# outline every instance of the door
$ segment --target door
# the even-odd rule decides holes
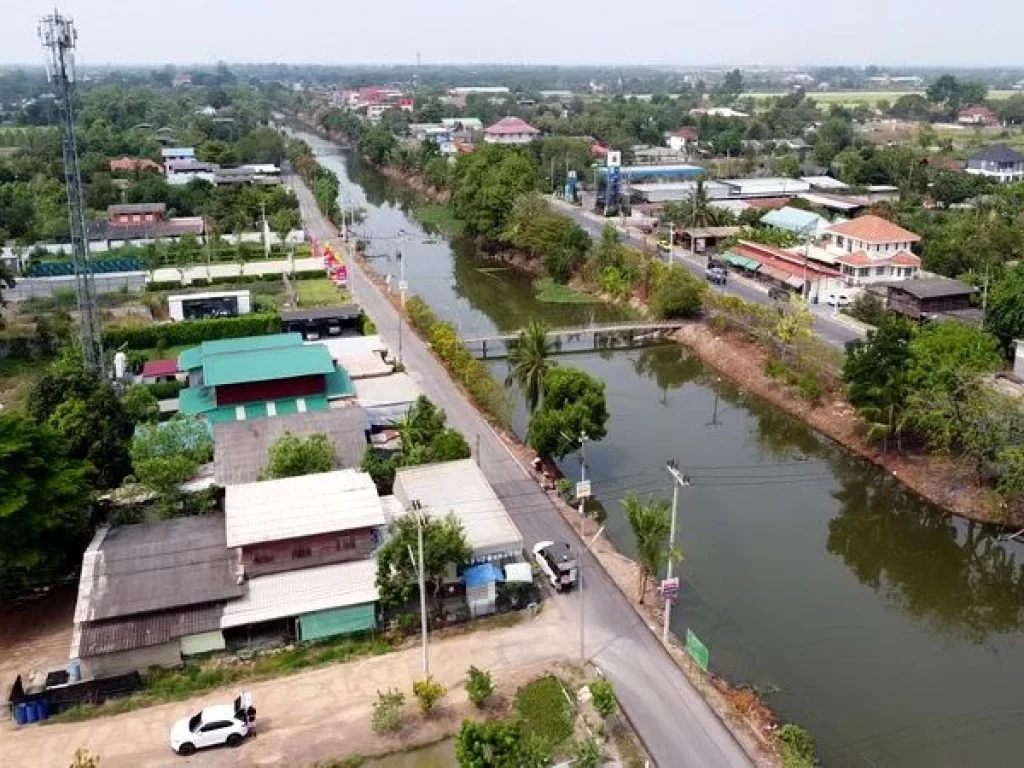
[[[196,745],[198,747],[205,747],[223,744],[227,737],[232,724],[228,721],[215,721],[201,726]]]

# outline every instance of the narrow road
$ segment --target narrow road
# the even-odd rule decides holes
[[[614,685],[624,709],[657,765],[663,768],[705,768],[721,766],[751,766],[749,759],[723,723],[689,682],[594,557],[588,555],[583,559],[584,587],[574,595],[559,600],[576,615],[581,598],[585,607],[585,653]],[[349,280],[352,293],[393,351],[398,348],[398,333],[403,333],[403,361],[414,380],[433,401],[446,412],[450,425],[464,434],[472,445],[478,440],[480,465],[520,530],[528,547],[541,540],[565,541],[578,548],[580,541],[551,503],[478,412],[460,393],[424,343],[407,329],[400,331],[398,313],[356,265],[349,263]],[[322,241],[336,236],[336,231],[322,216],[306,186],[293,179],[306,230]]]
[[[814,317],[815,331],[827,344],[842,349],[849,341],[863,337],[863,333],[856,323],[846,320],[835,314],[831,308],[824,305],[812,305],[811,310]],[[724,286],[711,285],[711,289],[737,296],[747,302],[762,304],[770,301],[766,288],[752,281],[739,277],[732,276]],[[553,198],[551,202],[556,210],[570,217],[594,239],[599,239],[606,223],[613,223],[613,219],[604,220],[598,219],[581,208]],[[688,257],[684,249],[674,248],[675,261],[698,277],[704,280],[704,264]],[[643,238],[634,233],[618,231],[629,245],[642,249],[648,245]]]

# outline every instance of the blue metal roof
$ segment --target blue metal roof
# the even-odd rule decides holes
[[[705,174],[705,169],[699,166],[687,164],[673,164],[671,165],[629,166],[623,166],[620,170],[623,179],[632,179],[665,177],[670,178],[695,178]],[[599,166],[597,171],[603,176],[607,176],[609,169],[604,166]]]
[[[815,213],[787,206],[767,213],[760,219],[761,223],[798,234],[809,235],[816,235],[829,226],[830,222],[823,217]]]

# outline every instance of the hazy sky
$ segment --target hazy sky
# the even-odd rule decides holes
[[[816,64],[1024,65],[1024,0],[858,0],[848,3],[829,3],[818,0],[726,0],[722,2],[658,0],[631,3],[618,0],[184,0],[61,0],[59,8],[74,17],[80,36],[80,64],[232,62],[345,63],[413,63],[419,50],[424,63],[471,62],[521,63],[726,64],[746,65]],[[36,33],[37,17],[53,8],[52,0],[0,0],[0,63],[40,63],[42,58]]]

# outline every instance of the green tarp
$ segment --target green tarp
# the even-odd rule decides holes
[[[296,619],[297,636],[300,641],[309,641],[375,629],[376,625],[375,603],[366,603],[358,605],[306,614]]]
[[[746,257],[733,253],[727,253],[722,257],[724,261],[733,265],[749,271],[756,271],[761,267],[761,263],[754,259]]]

